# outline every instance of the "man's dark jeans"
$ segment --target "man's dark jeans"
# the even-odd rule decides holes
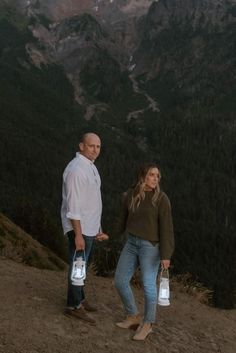
[[[67,306],[70,307],[76,308],[80,306],[81,301],[85,299],[84,286],[76,286],[71,284],[71,278],[70,280],[71,274],[73,261],[75,254],[75,235],[74,231],[71,231],[67,233],[68,238],[69,256],[69,263],[68,280],[67,301]],[[84,259],[84,253],[85,255],[85,259],[87,266],[92,252],[95,237],[91,237],[83,235],[85,242],[85,252],[83,251],[77,251],[76,253],[76,257],[80,257],[81,255]]]

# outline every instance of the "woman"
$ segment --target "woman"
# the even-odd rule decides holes
[[[140,325],[132,339],[136,340],[144,340],[152,330],[152,325],[155,321],[156,316],[157,294],[157,290],[156,281],[160,263],[163,268],[168,269],[170,265],[170,259],[174,249],[174,240],[173,227],[170,202],[166,194],[160,190],[160,184],[161,175],[158,167],[154,164],[149,164],[140,169],[137,182],[134,188],[130,189],[125,193],[123,210],[119,222],[119,230],[128,233],[128,239],[121,253],[118,263],[115,275],[115,285],[122,300],[127,317],[124,321],[116,323],[118,327],[126,329]],[[130,281],[139,264],[140,268],[142,281],[143,283],[145,304],[143,321],[138,311],[130,285]]]

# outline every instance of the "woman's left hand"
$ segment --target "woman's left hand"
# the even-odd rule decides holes
[[[164,269],[168,269],[170,265],[170,260],[161,260],[161,267]]]

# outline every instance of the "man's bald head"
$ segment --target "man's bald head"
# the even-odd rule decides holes
[[[88,140],[92,138],[98,138],[100,140],[99,136],[97,134],[90,132],[83,134],[81,140],[82,143],[84,143]]]
[[[95,161],[98,156],[99,156],[101,147],[101,141],[98,135],[94,133],[90,132],[86,133],[82,136],[81,141],[79,145],[80,153],[90,160],[93,161]]]

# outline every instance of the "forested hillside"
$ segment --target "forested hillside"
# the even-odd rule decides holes
[[[108,97],[113,96],[115,100],[110,110],[104,114],[102,118],[86,121],[82,118],[85,110],[75,102],[73,89],[66,76],[62,67],[54,64],[35,67],[26,52],[25,47],[27,42],[38,44],[29,31],[27,20],[7,8],[1,12],[0,23],[0,64],[1,78],[0,82],[1,132],[1,173],[0,177],[1,211],[8,215],[18,224],[43,243],[65,258],[66,254],[66,247],[62,241],[60,219],[61,185],[61,178],[63,170],[67,162],[74,157],[81,134],[86,131],[95,131],[102,136],[103,144],[103,151],[99,164],[104,181],[104,219],[105,227],[110,229],[114,210],[114,205],[118,203],[120,193],[128,186],[132,179],[132,174],[136,166],[136,161],[145,159],[144,153],[135,146],[131,135],[126,132],[125,119],[127,109],[125,101],[128,107],[138,101],[126,76],[124,80],[123,92],[117,92],[115,97],[111,90]],[[89,85],[89,78],[85,83]],[[122,101],[123,107],[119,109]]]
[[[140,89],[135,89],[129,77],[130,72],[121,70],[116,59],[107,48],[102,50],[93,39],[96,28],[103,33],[94,19],[87,15],[63,22],[60,28],[67,44],[66,30],[78,37],[78,42],[83,41],[83,63],[78,74],[86,105],[76,103],[74,88],[68,80],[68,65],[75,55],[81,54],[80,48],[69,55],[64,68],[53,61],[36,66],[27,52],[27,44],[31,43],[39,50],[45,50],[43,43],[33,37],[28,25],[33,21],[5,6],[1,8],[0,23],[0,126],[1,133],[0,180],[0,211],[7,215],[38,240],[49,247],[62,257],[66,258],[66,246],[63,240],[60,222],[61,176],[66,163],[74,156],[80,135],[85,131],[95,131],[102,137],[102,152],[97,163],[103,182],[102,190],[104,207],[103,227],[112,237],[105,250],[98,247],[96,264],[99,274],[111,273],[114,269],[121,243],[113,232],[114,219],[118,211],[120,195],[133,181],[137,168],[143,161],[154,160],[159,164],[162,171],[162,187],[171,198],[176,238],[176,249],[173,261],[173,273],[191,273],[194,279],[206,285],[213,292],[212,303],[220,307],[231,308],[235,306],[236,264],[236,219],[235,215],[236,171],[235,156],[236,152],[235,125],[235,31],[232,25],[220,27],[192,27],[190,19],[186,27],[182,21],[175,21],[175,12],[167,11],[173,15],[168,28],[160,28],[161,1],[152,5],[148,15],[139,22],[140,44],[134,56],[137,66],[131,77]],[[86,109],[96,104],[105,104],[105,109],[99,109],[86,121]],[[161,111],[154,110],[148,105],[147,94],[157,103]],[[165,9],[169,10],[176,1],[170,1]],[[233,18],[235,13],[232,6],[229,18]],[[86,30],[93,31],[86,37]]]
[[[0,82],[1,132],[1,175],[0,179],[1,187],[1,210],[10,216],[20,225],[40,239],[43,243],[48,245],[62,255],[64,251],[61,245],[55,220],[59,202],[59,177],[67,156],[69,157],[71,144],[66,144],[65,139],[71,141],[71,132],[73,128],[76,114],[79,118],[79,111],[75,112],[74,107],[72,89],[61,68],[54,66],[35,68],[29,61],[25,51],[26,42],[33,39],[23,22],[22,28],[4,18],[0,19],[0,66],[1,78]]]
[[[161,112],[158,119],[152,114],[145,115],[146,127],[145,135],[152,153],[159,156],[168,180],[168,185],[174,205],[175,224],[177,243],[175,258],[175,269],[188,271],[213,289],[213,301],[218,305],[231,305],[235,300],[236,262],[235,248],[236,244],[236,220],[235,213],[236,169],[235,156],[236,152],[235,101],[236,78],[235,3],[220,1],[216,2],[209,0],[205,5],[205,14],[203,10],[204,3],[184,0],[153,3],[147,16],[142,24],[142,37],[141,44],[136,54],[140,82],[143,88],[159,102]],[[148,63],[150,71],[143,69]]]

